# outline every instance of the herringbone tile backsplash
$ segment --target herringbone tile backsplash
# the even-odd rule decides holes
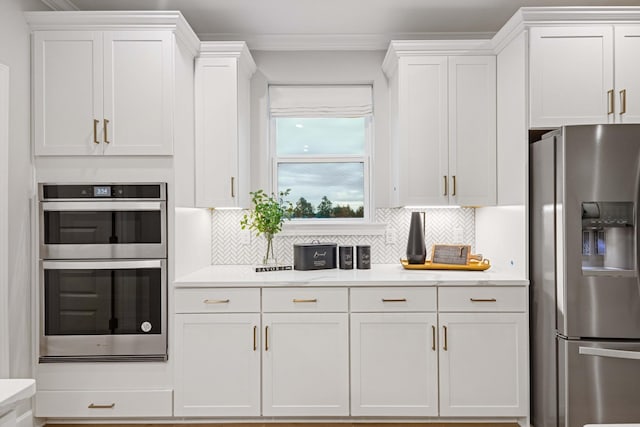
[[[411,210],[401,208],[397,209],[376,209],[374,222],[385,224],[395,237],[394,243],[388,243],[385,235],[362,236],[358,235],[323,236],[276,236],[274,240],[276,257],[279,263],[293,265],[293,243],[309,243],[313,240],[335,243],[339,245],[356,245],[363,244],[371,246],[372,263],[395,263],[406,256],[406,245],[409,229]],[[211,240],[212,244],[212,264],[258,264],[266,249],[264,237],[251,236],[251,244],[245,244],[242,240],[241,220],[246,211],[236,210],[211,210],[212,232]],[[473,253],[475,246],[475,210],[471,208],[438,208],[436,209],[425,209],[425,239],[427,250],[427,258],[430,258],[430,250],[433,244],[470,244]],[[455,240],[462,232],[462,241]]]

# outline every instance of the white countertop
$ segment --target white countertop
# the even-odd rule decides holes
[[[11,408],[22,400],[30,398],[35,394],[36,388],[34,379],[0,379],[0,416],[11,409]]]
[[[199,287],[203,286],[230,287],[244,286],[249,287],[276,286],[354,286],[425,285],[429,286],[446,285],[501,285],[524,286],[528,285],[528,280],[507,272],[500,271],[493,267],[485,271],[411,270],[406,270],[399,264],[373,264],[371,269],[365,270],[355,269],[351,270],[329,269],[322,270],[302,271],[293,270],[283,271],[255,272],[255,266],[249,265],[215,265],[207,267],[176,279],[175,287]]]

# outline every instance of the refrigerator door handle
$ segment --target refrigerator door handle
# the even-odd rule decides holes
[[[640,352],[636,351],[631,351],[610,349],[602,348],[584,347],[580,346],[579,349],[579,354],[583,355],[598,356],[614,358],[625,359],[640,360]]]

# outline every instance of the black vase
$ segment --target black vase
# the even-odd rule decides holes
[[[424,236],[424,228],[420,212],[412,212],[409,232],[406,253],[407,262],[410,264],[424,264],[426,257],[426,250]]]

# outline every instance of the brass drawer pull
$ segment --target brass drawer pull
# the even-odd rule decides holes
[[[387,299],[383,298],[382,301],[383,302],[407,302],[406,298],[394,299]]]
[[[253,351],[256,351],[257,349],[257,326],[254,326],[253,329]]]
[[[626,89],[624,89],[619,92],[620,96],[620,101],[621,105],[620,108],[621,110],[619,114],[621,115],[626,113]]]
[[[106,144],[110,144],[110,142],[108,139],[107,133],[108,125],[110,121],[108,119],[104,119],[103,122],[104,140],[104,141]]]
[[[482,298],[470,298],[470,301],[473,302],[496,302],[498,301],[494,298],[480,299]]]
[[[267,326],[265,326],[265,351],[268,351],[269,349],[269,342],[268,337],[269,327]]]
[[[453,187],[452,196],[456,196],[456,177],[454,174],[452,177],[453,183]]]
[[[231,179],[231,197],[234,198],[235,198],[235,177],[232,176]]]
[[[612,89],[608,91],[607,90],[608,98],[608,109],[607,114],[613,114],[614,112],[614,90]]]
[[[97,126],[100,120],[94,119],[93,124],[94,142],[95,144],[99,144],[100,142],[97,138]]]
[[[436,328],[433,324],[432,326],[432,350],[435,351],[436,351]]]
[[[90,409],[111,409],[115,407],[115,403],[107,404],[96,404],[92,403],[87,407]]]
[[[443,350],[446,351],[448,350],[447,331],[447,326],[443,326],[444,337],[443,344]]]
[[[225,304],[230,302],[230,300],[228,299],[205,299],[203,302],[206,304]]]
[[[317,299],[316,298],[310,299],[297,299],[295,298],[291,301],[294,303],[317,303]]]
[[[448,183],[447,176],[443,176],[444,184],[444,196],[447,196],[448,192]]]

